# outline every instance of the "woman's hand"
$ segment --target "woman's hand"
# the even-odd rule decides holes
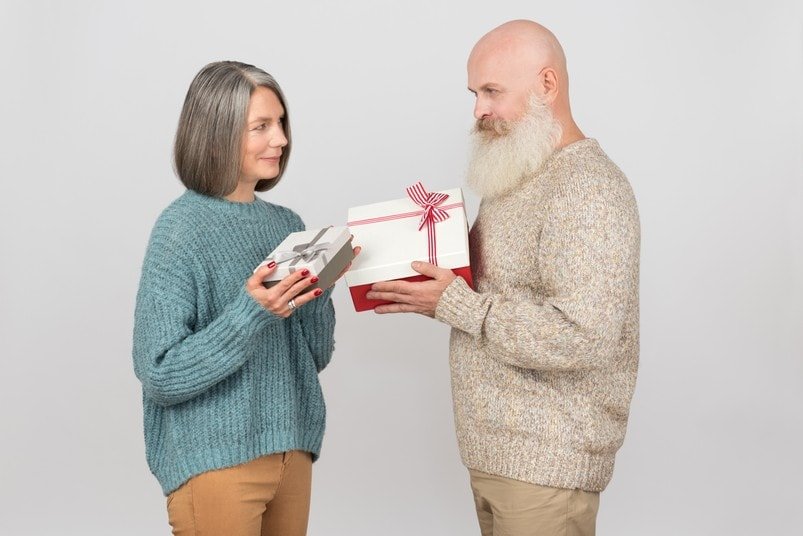
[[[288,318],[294,310],[324,293],[321,289],[315,289],[298,296],[302,290],[317,282],[318,278],[310,273],[307,269],[295,271],[270,288],[265,288],[262,281],[277,268],[274,261],[257,269],[251,277],[246,281],[246,289],[250,296],[264,308],[274,314],[283,318]]]

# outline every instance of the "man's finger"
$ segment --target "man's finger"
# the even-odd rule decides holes
[[[389,301],[397,303],[411,303],[412,296],[405,294],[401,294],[390,292],[386,292],[370,291],[366,294],[366,298],[370,300]]]
[[[445,269],[436,266],[430,263],[421,261],[414,261],[411,266],[414,270],[420,274],[436,279],[437,279],[439,275],[442,275]]]
[[[372,291],[387,292],[391,292],[403,294],[410,294],[415,283],[411,283],[407,281],[384,281],[380,282],[374,283],[371,288]]]
[[[394,303],[390,304],[382,305],[376,307],[374,310],[376,314],[399,313],[419,312],[419,308],[411,304],[399,303]]]

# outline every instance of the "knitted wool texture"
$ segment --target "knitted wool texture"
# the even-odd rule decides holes
[[[546,486],[601,492],[611,480],[616,452],[623,443],[637,372],[639,348],[639,319],[638,298],[640,227],[635,199],[626,177],[592,139],[584,139],[555,152],[540,170],[508,195],[483,200],[470,236],[471,256],[477,291],[471,290],[460,277],[454,280],[441,296],[435,317],[453,327],[450,346],[453,398],[458,440],[463,462],[471,469]]]
[[[134,369],[143,386],[144,427],[147,461],[166,495],[193,476],[211,470],[240,464],[264,455],[296,449],[319,455],[325,423],[325,408],[317,373],[329,363],[333,350],[334,311],[329,290],[284,320],[261,307],[245,292],[245,282],[255,268],[289,233],[304,229],[300,218],[288,209],[258,199],[250,203],[236,203],[187,191],[163,212],[154,227],[146,253],[136,305],[133,344]]]

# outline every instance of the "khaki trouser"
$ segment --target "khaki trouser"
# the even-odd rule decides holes
[[[594,536],[595,526],[599,503],[599,493],[546,487],[488,474],[469,469],[470,479],[482,536]]]
[[[293,451],[261,457],[238,466],[207,472],[192,478],[167,497],[168,520],[175,536],[302,536],[306,534],[309,513],[311,482],[311,456],[308,452]]]

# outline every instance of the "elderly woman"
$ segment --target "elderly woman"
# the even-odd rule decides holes
[[[254,194],[274,187],[284,174],[291,148],[290,126],[284,95],[273,77],[254,66],[228,61],[209,64],[196,75],[186,96],[175,141],[175,168],[187,191],[166,208],[156,222],[146,252],[136,306],[133,353],[135,371],[143,386],[144,428],[148,464],[167,497],[168,518],[175,534],[278,535],[305,535],[309,510],[312,462],[319,455],[325,423],[325,410],[318,374],[332,358],[335,317],[329,290],[300,291],[317,282],[315,273],[296,271],[268,290],[261,281],[276,268],[273,262],[252,273],[253,268],[290,233],[304,229],[301,219],[290,209],[263,201]]]

